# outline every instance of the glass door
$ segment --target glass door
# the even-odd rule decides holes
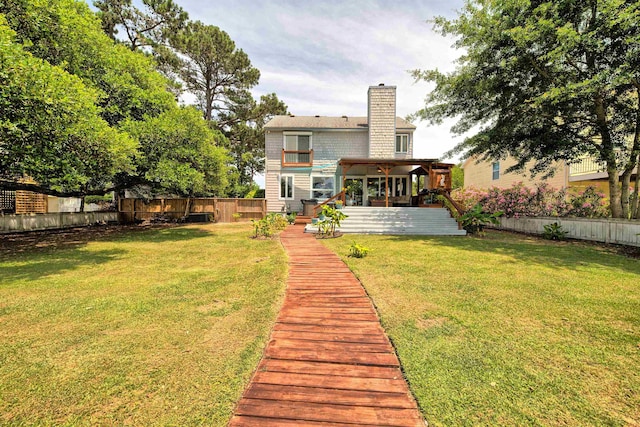
[[[362,206],[363,202],[363,178],[346,178],[345,182],[346,204],[348,206]]]

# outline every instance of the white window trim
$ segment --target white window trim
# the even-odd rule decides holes
[[[311,150],[313,146],[313,136],[312,132],[308,132],[288,131],[283,131],[283,141],[282,146],[286,151],[286,136],[290,135],[301,136],[309,136],[309,150]]]
[[[396,134],[396,140],[394,140],[394,143],[395,153],[400,154],[407,154],[409,151],[410,139],[410,135],[406,133],[402,133],[404,134]],[[397,137],[400,136],[406,136],[406,151],[397,151]],[[399,148],[402,148],[402,144],[401,142],[401,147]]]
[[[496,162],[492,162],[491,167],[492,175],[492,179],[493,181],[501,179],[500,178],[500,162],[498,161]],[[497,170],[494,169],[494,165],[498,165]],[[496,171],[498,176],[496,177],[495,178]]]
[[[278,186],[279,200],[294,200],[295,198],[295,175],[291,174],[279,174],[278,177]],[[290,198],[288,197],[282,197],[281,190],[281,182],[282,178],[289,178],[287,177],[291,177],[291,192],[292,196]]]
[[[313,198],[313,194],[314,190],[313,185],[313,178],[316,177],[326,178],[331,177],[333,178],[333,188],[331,189],[331,193],[328,198],[322,199],[318,199],[319,201],[323,201],[328,199],[332,196],[335,195],[336,189],[336,181],[337,181],[335,176],[329,175],[314,174],[310,176],[309,184],[310,188],[309,194],[310,198]]]

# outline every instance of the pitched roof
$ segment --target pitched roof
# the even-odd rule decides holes
[[[316,116],[305,116],[279,115],[273,117],[265,126],[266,129],[280,129],[284,130],[291,129],[361,129],[363,130],[368,129],[368,121],[367,117],[350,117],[346,116],[338,117]],[[396,117],[396,129],[409,130],[413,130],[417,127],[400,117]]]

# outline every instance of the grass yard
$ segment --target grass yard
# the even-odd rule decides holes
[[[342,256],[361,280],[377,306],[384,326],[395,345],[411,387],[429,424],[435,426],[479,425],[502,426],[527,425],[554,426],[607,426],[640,425],[640,261],[591,245],[573,242],[553,242],[506,233],[491,232],[484,238],[429,238],[386,236],[348,236],[323,242]],[[354,241],[372,249],[364,259],[347,258],[348,246]]]
[[[36,249],[0,254],[0,425],[217,425],[225,425],[260,357],[283,297],[287,269],[284,252],[276,240],[257,241],[248,238],[252,228],[247,224],[196,225],[121,233],[93,241],[76,243],[68,247]]]

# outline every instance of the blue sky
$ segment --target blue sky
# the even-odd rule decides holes
[[[291,113],[298,115],[366,116],[366,94],[369,86],[381,83],[397,86],[397,114],[403,117],[420,109],[431,86],[423,82],[414,83],[407,70],[437,68],[444,72],[453,70],[460,53],[451,47],[453,40],[445,38],[432,30],[432,25],[426,21],[438,15],[454,17],[463,4],[463,0],[402,1],[295,1],[291,0],[265,1],[236,0],[225,2],[203,2],[199,0],[177,0],[189,14],[191,19],[220,27],[247,53],[254,66],[261,71],[260,83],[253,91],[256,96],[274,91],[288,106]],[[447,122],[440,126],[428,126],[424,123],[417,123],[414,157],[439,157],[459,140],[448,132],[453,122]]]

